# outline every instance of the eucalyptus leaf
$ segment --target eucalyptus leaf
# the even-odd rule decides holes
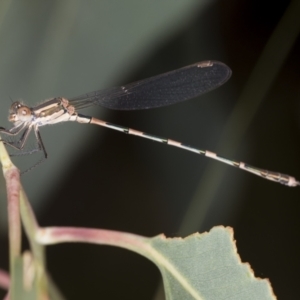
[[[265,300],[277,299],[274,295],[269,281],[266,279],[255,278],[252,270],[249,264],[242,262],[237,252],[232,229],[220,226],[212,229],[210,232],[201,234],[196,233],[185,238],[167,238],[162,235],[150,239],[151,255],[147,257],[152,260],[159,268],[163,277],[166,299],[179,300],[186,299],[219,300],[217,299],[236,300]]]

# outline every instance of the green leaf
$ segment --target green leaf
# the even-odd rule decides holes
[[[24,264],[23,257],[19,257],[14,260],[12,274],[16,274],[15,275],[12,281],[12,287],[10,288],[11,298],[9,299],[13,299],[20,300],[18,299],[27,300],[37,300],[37,296],[34,284],[33,283],[32,288],[27,288],[27,290],[24,286],[24,280],[27,280],[23,277],[25,276],[24,271]]]
[[[157,265],[161,272],[163,279],[165,290],[166,298],[174,300],[191,299],[216,300],[220,299],[233,300],[259,300],[276,299],[272,291],[269,281],[265,279],[255,278],[253,272],[248,264],[242,263],[237,253],[236,247],[233,237],[233,232],[231,228],[220,227],[213,228],[209,233],[198,234],[194,234],[184,239],[178,238],[166,238],[162,235],[153,238],[149,240],[152,250],[148,252],[147,257]]]

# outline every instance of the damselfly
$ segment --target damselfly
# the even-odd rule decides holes
[[[31,108],[20,102],[14,102],[11,106],[9,112],[9,121],[13,122],[14,126],[8,130],[1,128],[0,133],[10,136],[16,136],[20,134],[20,138],[14,141],[1,140],[6,144],[24,153],[24,147],[31,131],[33,130],[37,141],[37,148],[25,153],[30,154],[37,151],[42,151],[44,158],[36,164],[32,168],[48,157],[39,131],[39,127],[66,121],[75,121],[81,123],[86,123],[95,124],[122,132],[127,134],[134,135],[187,150],[202,155],[206,156],[252,173],[266,179],[280,183],[289,186],[296,186],[300,184],[294,177],[280,173],[257,168],[241,162],[228,159],[219,156],[215,153],[205,150],[198,149],[170,139],[152,135],[126,127],[117,125],[91,117],[80,114],[77,111],[92,105],[100,105],[107,108],[121,110],[138,110],[159,107],[169,105],[199,96],[220,86],[226,82],[231,76],[231,72],[230,68],[221,62],[213,61],[205,61],[146,79],[122,86],[110,88],[89,93],[75,98],[69,99],[59,97],[48,100],[41,104]]]

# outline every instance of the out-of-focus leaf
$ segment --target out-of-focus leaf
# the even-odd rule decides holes
[[[27,279],[23,277],[27,275],[25,274],[24,276],[24,264],[23,257],[20,257],[14,260],[14,268],[13,272],[15,275],[15,280],[12,281],[12,285],[10,291],[13,296],[9,299],[35,300],[37,299],[36,286],[33,284],[31,288],[25,288],[24,285],[24,280],[26,280]]]

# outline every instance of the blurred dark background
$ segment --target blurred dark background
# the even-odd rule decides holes
[[[231,80],[220,88],[197,99],[168,107],[144,111],[121,112],[95,108],[82,112],[111,122],[173,139],[260,167],[289,174],[300,178],[299,142],[300,110],[300,69],[299,58],[300,44],[297,38],[299,24],[291,25],[293,13],[299,13],[298,1],[250,1],[246,0],[208,1],[129,1],[31,1],[21,4],[15,0],[0,3],[0,68],[1,126],[8,127],[7,112],[11,99],[23,98],[29,106],[54,96],[72,97],[97,89],[131,82],[203,60],[221,60],[234,71]],[[151,237],[163,232],[168,236],[186,236],[196,231],[203,232],[217,225],[233,226],[239,254],[244,262],[249,262],[257,276],[270,279],[275,293],[279,299],[296,299],[299,294],[298,276],[300,265],[299,225],[300,189],[285,187],[185,151],[95,126],[75,124],[62,124],[40,129],[49,157],[48,161],[26,175],[21,179],[41,226],[74,226],[100,228],[130,232]],[[80,244],[63,244],[47,247],[48,271],[67,299],[151,299],[155,297],[160,278],[159,270],[144,258],[125,250],[111,247]],[[5,188],[1,178],[1,213],[0,268],[8,270]],[[246,99],[262,100],[254,109],[248,101],[238,113],[240,120],[234,122],[234,113],[240,102]],[[282,62],[275,75],[273,68],[278,62]],[[272,78],[270,87],[266,87],[268,78]],[[277,43],[274,35],[281,37]]]

